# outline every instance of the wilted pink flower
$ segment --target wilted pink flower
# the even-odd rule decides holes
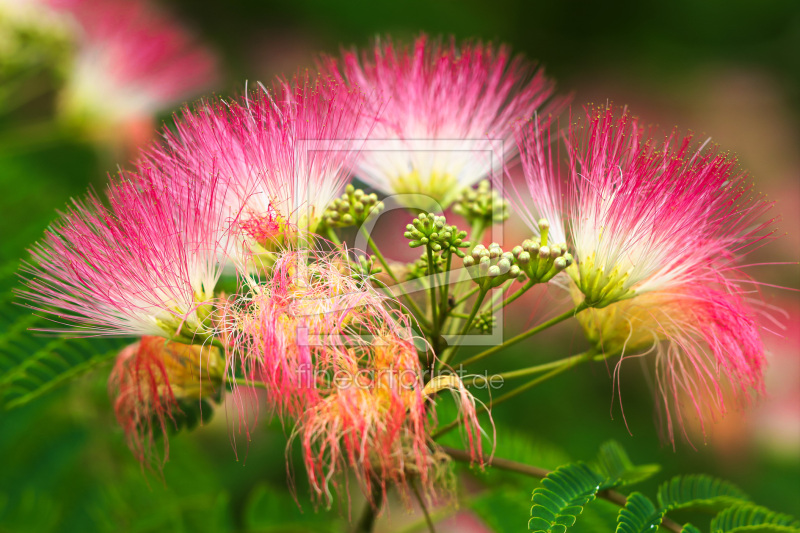
[[[287,250],[279,253],[269,275],[253,294],[230,303],[222,312],[223,336],[241,359],[229,363],[241,367],[236,371],[249,381],[264,383],[269,407],[282,416],[289,416],[298,420],[294,435],[301,441],[307,470],[314,494],[330,501],[330,483],[338,484],[338,476],[345,467],[354,470],[366,494],[371,494],[373,483],[380,483],[383,491],[389,481],[403,481],[410,471],[427,483],[431,462],[425,429],[426,413],[420,380],[422,374],[410,327],[406,319],[388,307],[389,301],[371,286],[354,276],[341,253],[299,252]]]
[[[358,331],[367,332],[388,322],[396,324],[396,312],[388,308],[389,300],[369,285],[354,277],[341,253],[329,254],[307,250],[299,251],[285,250],[278,253],[268,275],[250,294],[228,302],[220,312],[220,333],[240,359],[230,361],[230,365],[240,365],[239,371],[249,379],[266,384],[269,405],[280,415],[298,416],[321,398],[317,380],[340,355],[341,344],[360,338]]]
[[[369,145],[360,158],[357,173],[367,183],[386,194],[422,194],[446,207],[464,187],[469,187],[501,167],[503,160],[489,155],[493,147],[512,138],[511,122],[532,116],[536,111],[554,110],[554,106],[546,103],[553,93],[553,84],[542,72],[520,58],[512,59],[506,47],[480,43],[457,45],[453,39],[447,45],[421,34],[411,47],[398,48],[389,40],[376,43],[374,50],[359,57],[356,52],[346,52],[341,63],[328,57],[324,61],[324,68],[373,96],[373,114],[379,117]],[[504,156],[506,160],[515,153],[513,143],[506,143]]]
[[[53,315],[53,321],[72,323],[76,329],[60,330],[87,335],[158,335],[179,338],[190,343],[196,334],[202,341],[212,333],[209,318],[215,298],[214,289],[221,272],[221,258],[227,247],[228,225],[235,222],[220,216],[216,204],[216,198],[225,194],[225,183],[218,179],[197,183],[190,187],[168,179],[153,169],[141,168],[138,174],[125,172],[107,189],[111,207],[104,206],[99,198],[91,193],[85,201],[74,200],[72,206],[46,233],[45,238],[31,249],[32,261],[22,267],[30,278],[22,296],[34,303],[37,309]]]
[[[364,346],[340,347],[337,356],[330,366],[332,382],[321,400],[302,414],[293,435],[301,441],[304,460],[312,489],[316,495],[330,503],[332,486],[347,469],[354,472],[363,492],[371,499],[376,490],[382,495],[375,504],[379,504],[389,486],[397,487],[405,496],[411,479],[416,479],[426,494],[434,493],[438,465],[426,429],[427,414],[421,379],[422,373],[415,348],[410,340],[398,337],[392,332],[386,331]]]
[[[75,21],[78,31],[75,58],[66,73],[66,84],[62,96],[62,109],[74,122],[85,122],[89,129],[103,136],[119,136],[119,129],[127,129],[130,134],[142,123],[149,123],[156,114],[211,86],[217,79],[215,59],[174,19],[146,0],[127,0],[123,2],[111,0],[49,0],[54,11],[66,13]]]
[[[206,180],[217,174],[230,178],[232,187],[225,199],[229,212],[240,214],[242,236],[273,250],[298,231],[314,231],[326,207],[348,182],[351,163],[360,145],[358,141],[367,135],[369,125],[356,111],[363,103],[363,97],[357,92],[327,78],[313,78],[304,73],[291,81],[277,80],[272,90],[261,88],[233,102],[207,102],[185,110],[176,122],[177,133],[166,132],[167,146],[149,151],[147,157],[158,165],[189,176],[188,180]]]
[[[442,490],[442,455],[428,435],[435,422],[431,397],[441,390],[454,390],[472,452],[481,457],[480,433],[473,398],[455,375],[424,387],[422,369],[408,318],[397,310],[397,302],[386,297],[352,272],[341,252],[326,253],[310,250],[278,252],[269,275],[248,295],[228,301],[220,312],[219,333],[236,358],[228,360],[229,373],[244,377],[245,382],[263,384],[270,411],[297,420],[292,439],[300,442],[313,494],[329,504],[345,470],[354,472],[364,493],[372,498],[376,491],[385,492],[390,483],[405,491],[411,478],[418,480],[427,496]],[[240,413],[248,409],[248,396],[238,396]]]
[[[109,380],[109,392],[113,400],[117,419],[125,433],[129,446],[139,460],[143,462],[151,458],[155,436],[159,433],[163,436],[164,462],[168,457],[168,445],[167,434],[169,422],[175,423],[180,410],[179,403],[183,401],[198,402],[220,394],[224,362],[216,347],[191,346],[167,341],[160,337],[145,336],[140,341],[125,348],[119,355]]]

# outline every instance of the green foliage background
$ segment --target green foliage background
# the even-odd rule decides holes
[[[768,78],[781,96],[782,115],[797,136],[800,91],[800,3],[789,1],[679,1],[654,4],[635,2],[534,2],[523,0],[436,2],[421,0],[390,2],[304,0],[293,2],[182,0],[169,3],[221,52],[227,80],[220,94],[242,89],[244,80],[267,80],[274,73],[312,65],[316,50],[335,52],[340,44],[364,44],[377,33],[409,39],[417,30],[502,40],[518,51],[541,61],[563,90],[575,88],[578,105],[603,94],[621,104],[634,88],[640,114],[658,117],[675,110],[693,126],[703,128],[689,104],[702,74],[723,67]],[[109,364],[18,409],[0,412],[0,532],[99,531],[341,531],[348,513],[347,506],[316,514],[309,504],[301,465],[294,463],[300,511],[287,488],[284,429],[262,416],[250,439],[237,429],[236,412],[218,412],[199,429],[173,436],[163,476],[143,472],[126,447],[114,419],[105,386]],[[546,383],[497,410],[498,455],[553,469],[569,459],[592,460],[600,443],[612,438],[622,442],[636,464],[660,463],[663,472],[636,487],[642,494],[655,495],[658,483],[678,473],[702,472],[733,480],[757,502],[778,511],[800,514],[800,453],[777,455],[758,445],[744,446],[732,456],[718,452],[717,442],[661,446],[653,419],[652,395],[634,364],[623,372],[626,425],[611,398],[612,383],[606,363],[594,363]],[[114,155],[62,132],[54,134],[35,126],[51,112],[47,93],[0,121],[0,287],[3,329],[28,311],[9,305],[17,261],[71,196],[82,194],[88,185],[102,187],[105,172],[114,169]],[[501,471],[485,474],[463,471],[460,478],[461,489],[497,482],[500,489],[472,497],[474,511],[497,531],[525,530],[534,481]],[[526,343],[493,363],[497,370],[513,368],[513,361],[547,360],[581,349],[573,324],[566,324],[545,341]],[[584,512],[582,531],[599,531],[615,519],[618,508],[597,499]],[[796,182],[755,174],[771,191],[797,191]],[[797,261],[796,237],[789,236],[774,255]],[[795,271],[770,273],[774,282],[796,286]],[[687,512],[685,519],[706,526],[710,517]],[[15,348],[0,342],[0,363]],[[403,511],[396,511],[387,521],[403,521]],[[746,138],[734,149],[749,153]]]

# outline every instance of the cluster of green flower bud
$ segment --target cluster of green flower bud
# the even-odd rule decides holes
[[[488,248],[480,244],[474,247],[470,255],[464,257],[464,264],[474,281],[484,290],[498,287],[508,280],[516,278],[520,281],[524,281],[525,277],[519,266],[514,264],[514,255],[510,252],[504,252],[498,243],[491,243]]]
[[[375,193],[367,194],[361,189],[356,189],[350,184],[346,186],[345,192],[340,198],[334,199],[324,213],[323,220],[328,226],[335,227],[360,226],[372,216],[376,216],[384,207],[383,202],[378,201],[378,197]]]
[[[433,258],[434,267],[433,268],[434,272],[431,272],[429,267],[426,255],[424,254],[410,265],[406,278],[408,280],[423,278],[430,275],[444,272],[445,266],[445,262],[441,255],[434,255]]]
[[[536,283],[545,283],[564,270],[574,262],[572,255],[567,250],[566,243],[548,244],[549,222],[545,219],[541,219],[538,223],[541,235],[539,239],[525,239],[521,245],[513,248],[512,252],[515,262],[530,280]]]
[[[476,317],[473,328],[478,330],[481,334],[489,334],[493,331],[497,323],[497,319],[492,312],[486,312],[488,313],[483,313]]]
[[[433,214],[421,213],[406,226],[405,237],[410,240],[409,246],[413,248],[424,246],[430,247],[433,252],[439,252],[443,255],[448,254],[464,257],[464,253],[461,249],[469,247],[469,242],[464,240],[467,236],[466,231],[459,231],[455,225],[448,225],[445,217]]]
[[[383,271],[380,266],[376,265],[372,256],[359,255],[356,262],[352,262],[352,268],[355,273],[364,278],[370,278]]]
[[[508,202],[498,195],[496,191],[490,188],[489,180],[483,180],[478,184],[477,189],[467,188],[463,190],[453,206],[453,211],[457,214],[463,216],[470,225],[480,222],[487,226],[500,223],[508,218]]]
[[[477,245],[468,256],[464,257],[464,263],[474,280],[485,290],[499,286],[508,280],[516,278],[520,282],[527,280],[530,284],[547,282],[574,262],[572,255],[568,252],[566,244],[562,243],[548,245],[549,222],[542,218],[539,222],[540,239],[527,239],[520,245],[513,248],[511,252],[504,252],[497,243],[492,243],[487,249],[482,245]]]

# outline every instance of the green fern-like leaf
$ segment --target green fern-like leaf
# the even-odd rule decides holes
[[[774,512],[766,508],[752,504],[748,505],[741,505],[724,510],[711,520],[711,533],[743,533],[748,532],[753,533],[757,532],[762,533],[772,532],[779,533],[789,533],[800,532],[800,521],[791,515]]]
[[[712,508],[717,508],[744,502],[749,502],[749,497],[732,483],[705,475],[697,475],[677,476],[664,483],[658,488],[657,499],[660,506],[668,510],[691,507]]]
[[[700,529],[690,523],[688,523],[684,525],[683,526],[681,530],[681,533],[702,533]]]
[[[534,490],[532,498],[533,503],[529,524],[529,530],[546,533],[563,533],[574,524],[584,505],[595,499],[597,493],[604,479],[582,463],[575,463],[559,467],[542,480],[542,486]]]
[[[593,466],[594,470],[606,478],[603,488],[609,488],[624,485],[629,485],[643,481],[660,471],[660,464],[634,465],[621,445],[613,439],[601,445],[596,462]]]
[[[95,339],[38,337],[23,328],[14,334],[4,336],[0,341],[0,405],[5,409],[11,409],[23,405],[75,377],[115,357],[126,341],[120,339],[104,338]]]
[[[616,533],[644,533],[656,530],[661,523],[666,510],[656,508],[649,498],[638,492],[634,492],[628,496],[626,504],[620,511],[618,515]]]

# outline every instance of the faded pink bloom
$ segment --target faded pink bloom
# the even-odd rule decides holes
[[[280,415],[298,419],[294,436],[300,440],[313,494],[330,502],[331,484],[338,485],[340,473],[347,467],[354,471],[366,494],[371,494],[374,483],[379,483],[383,492],[391,481],[404,482],[409,471],[429,485],[428,471],[432,464],[425,431],[426,411],[420,381],[422,373],[408,321],[387,306],[389,302],[373,288],[353,275],[340,253],[326,254],[310,251],[285,251],[278,254],[269,276],[252,295],[230,303],[222,312],[223,335],[241,359],[229,363],[239,367],[238,374],[266,386],[268,405]]]
[[[53,321],[71,323],[75,329],[55,330],[86,335],[156,335],[179,338],[190,343],[196,334],[202,340],[211,334],[210,315],[215,298],[214,289],[221,273],[220,258],[227,246],[229,219],[221,217],[218,212],[216,198],[225,194],[226,183],[217,179],[185,186],[152,169],[142,168],[138,174],[123,172],[108,188],[110,207],[104,206],[96,195],[90,193],[85,201],[74,200],[73,205],[46,233],[45,238],[31,249],[31,263],[23,265],[23,270],[29,277],[27,290],[20,293],[39,310],[53,315]]]
[[[391,485],[405,493],[411,478],[416,478],[427,495],[433,493],[437,466],[426,429],[427,414],[420,378],[422,374],[416,351],[409,338],[405,340],[388,331],[367,345],[340,348],[331,368],[332,382],[321,400],[301,415],[293,435],[300,440],[311,487],[315,494],[329,503],[332,497],[330,485],[338,483],[338,476],[349,468],[355,475],[364,493],[370,497],[377,489],[382,496]]]
[[[264,383],[267,387],[268,404],[281,416],[298,416],[321,398],[317,387],[320,374],[336,361],[342,344],[361,338],[358,331],[368,332],[383,323],[396,323],[397,312],[387,308],[391,302],[368,284],[356,278],[340,253],[327,254],[310,250],[295,251],[285,250],[276,255],[268,276],[247,295],[228,301],[220,311],[220,334],[239,359],[230,361],[229,365],[238,365],[238,370],[250,380]]]
[[[330,201],[338,195],[350,177],[350,167],[369,128],[369,121],[363,120],[357,111],[363,104],[363,98],[357,90],[347,89],[341,84],[326,78],[313,78],[304,73],[290,81],[278,79],[272,90],[261,88],[231,102],[203,102],[192,109],[186,108],[176,122],[177,133],[165,132],[166,145],[151,150],[146,157],[154,164],[188,176],[188,180],[207,180],[218,174],[230,178],[232,187],[225,200],[229,213],[240,214],[243,237],[269,250],[294,239],[296,231],[314,231]]]
[[[446,207],[462,189],[472,185],[502,167],[503,158],[490,158],[488,150],[512,138],[511,122],[532,116],[536,111],[547,112],[558,108],[547,100],[553,95],[554,85],[542,72],[520,58],[512,59],[508,48],[479,42],[457,45],[453,38],[446,45],[423,34],[416,39],[412,47],[396,47],[391,40],[378,41],[372,51],[365,51],[360,58],[356,52],[345,52],[341,62],[331,58],[323,58],[323,69],[345,79],[347,83],[372,95],[372,113],[379,118],[371,137],[371,142],[360,158],[356,174],[367,183],[386,194],[419,194],[427,196]],[[507,142],[503,156],[506,160],[515,154],[513,143]]]
[[[127,0],[123,2],[111,0],[50,0],[53,10],[70,16],[77,25],[76,49],[73,64],[67,71],[66,85],[62,95],[62,110],[74,121],[83,122],[100,136],[120,136],[119,128],[134,130],[140,122],[153,120],[154,115],[211,86],[217,80],[216,61],[209,51],[201,46],[177,21],[146,0]]]
[[[246,382],[264,384],[268,409],[275,414],[297,420],[291,439],[300,443],[313,494],[328,504],[339,487],[345,470],[354,472],[361,488],[369,498],[385,493],[389,485],[398,486],[404,495],[411,477],[417,480],[428,497],[443,490],[441,463],[446,460],[428,436],[435,425],[432,396],[443,389],[452,390],[459,405],[470,447],[478,458],[482,452],[474,399],[455,375],[423,387],[423,374],[408,318],[397,310],[397,302],[386,297],[353,273],[341,252],[326,253],[310,250],[278,252],[268,276],[248,295],[229,300],[220,310],[219,333],[235,358],[228,360],[228,373],[243,377]],[[237,395],[236,399],[241,421],[258,398],[253,395]]]
[[[163,462],[168,459],[168,423],[176,424],[175,416],[180,412],[179,403],[183,401],[198,402],[220,394],[224,363],[217,348],[186,345],[167,341],[160,337],[145,336],[139,341],[122,350],[109,379],[109,392],[113,400],[116,417],[125,433],[129,446],[139,461],[144,462],[154,457],[154,440],[159,433],[163,439]]]

